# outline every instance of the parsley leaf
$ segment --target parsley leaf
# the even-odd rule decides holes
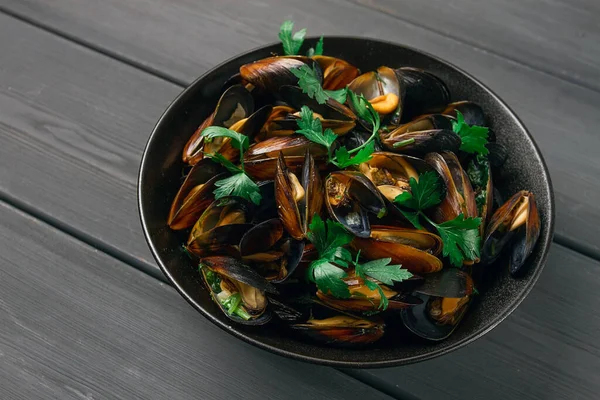
[[[298,79],[298,85],[304,93],[305,93],[311,98],[316,100],[320,104],[324,104],[329,97],[322,87],[320,81],[317,77],[315,70],[306,64],[305,64],[297,68],[294,68],[290,70]]]
[[[411,222],[415,228],[419,229],[423,229],[423,226],[421,225],[419,217],[420,213],[419,211],[410,211],[399,208],[399,209],[405,218]]]
[[[361,265],[361,270],[363,274],[371,277],[387,285],[393,285],[393,281],[401,282],[413,276],[408,270],[401,268],[401,265],[389,265],[391,261],[390,257],[381,259],[370,261]]]
[[[247,150],[249,146],[249,139],[247,136],[232,130],[223,127],[215,126],[209,126],[203,130],[201,136],[203,136],[205,140],[210,141],[217,137],[226,137],[231,139],[233,147],[243,152]]]
[[[323,130],[321,122],[318,118],[314,118],[312,110],[306,106],[302,106],[300,113],[300,118],[297,122],[299,128],[296,132],[301,134],[311,141],[319,144],[325,147],[330,151],[333,142],[337,139],[337,135],[332,130],[328,128],[324,131]]]
[[[362,95],[358,95],[351,90],[348,90],[349,101],[354,111],[360,119],[364,120],[371,125],[374,134],[378,132],[381,124],[380,118],[378,113],[374,109],[369,101]]]
[[[347,98],[348,90],[347,88],[341,88],[343,89],[335,90],[324,90],[324,91],[327,95],[329,97],[335,100],[340,103],[345,103]]]
[[[347,253],[338,251],[338,249],[350,243],[354,236],[346,230],[342,225],[330,219],[325,223],[318,214],[315,214],[309,226],[309,230],[307,233],[307,237],[313,244],[316,248],[321,258],[325,258],[333,262],[337,256],[347,260]]]
[[[214,191],[215,198],[218,199],[227,196],[236,196],[244,198],[256,204],[260,204],[261,198],[260,190],[257,184],[243,172],[239,172],[227,178],[215,182],[216,189]]]
[[[345,146],[340,147],[335,153],[335,161],[332,162],[338,167],[341,168],[345,168],[352,165],[357,165],[368,161],[372,158],[372,154],[375,150],[375,143],[372,141],[359,151],[355,156],[351,158],[349,153]]]
[[[219,153],[216,153],[212,154],[205,154],[205,156],[212,159],[217,162],[221,164],[232,173],[235,174],[241,172],[243,172],[243,170],[224,157],[224,156]]]
[[[464,120],[464,116],[458,110],[456,111],[457,117],[457,121],[453,122],[453,131],[459,135],[461,139],[461,143],[460,150],[469,153],[473,153],[487,155],[489,151],[486,146],[488,139],[489,128],[475,125],[469,126]]]
[[[394,200],[397,204],[417,211],[427,209],[441,203],[441,187],[437,173],[432,171],[427,171],[419,176],[418,182],[414,177],[410,177],[409,184],[411,188],[411,192],[406,191],[396,197]]]
[[[348,275],[343,269],[332,264],[327,259],[318,259],[320,260],[313,261],[310,268],[312,279],[317,285],[320,291],[324,293],[329,293],[335,297],[340,298],[350,298],[350,293],[347,284],[342,279]]]
[[[378,290],[380,297],[380,303],[378,309],[384,310],[388,308],[389,302],[380,285],[368,279],[367,276],[382,282],[387,285],[392,285],[394,281],[400,282],[413,276],[409,271],[402,269],[400,265],[389,265],[391,258],[387,258],[375,260],[363,264],[359,263],[360,253],[359,251],[354,262],[355,268],[355,274],[363,279],[366,286],[371,290]]]
[[[297,55],[303,43],[306,33],[306,29],[299,30],[297,33],[292,34],[294,23],[290,20],[285,20],[280,27],[279,35],[278,36],[282,43],[285,55]]]
[[[452,220],[436,225],[435,225],[443,242],[443,254],[450,258],[451,263],[456,266],[461,266],[465,258],[471,260],[475,259],[480,257],[480,244],[479,227],[481,223],[481,218],[466,218],[461,214]]]
[[[324,293],[330,292],[333,296],[341,298],[348,298],[350,294],[346,284],[342,279],[348,275],[341,267],[347,268],[348,263],[352,261],[352,257],[349,251],[343,247],[351,242],[353,238],[352,234],[348,233],[342,225],[332,220],[323,221],[318,214],[315,214],[309,226],[307,237],[314,245],[320,257],[318,260],[312,262],[308,271],[308,279],[316,283],[319,289]]]
[[[308,50],[307,55],[309,57],[311,57],[315,55],[322,55],[323,53],[323,36],[321,36],[318,41],[314,49],[312,47]]]

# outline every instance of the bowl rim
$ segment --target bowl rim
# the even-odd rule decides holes
[[[297,353],[279,348],[250,337],[218,319],[191,298],[174,279],[160,258],[158,250],[150,238],[150,234],[145,217],[147,213],[144,208],[144,196],[142,192],[143,174],[148,162],[148,151],[154,141],[159,129],[176,104],[209,75],[237,59],[279,44],[279,42],[272,42],[235,55],[205,72],[186,87],[169,105],[157,121],[148,139],[142,155],[137,182],[137,189],[138,211],[144,235],[153,256],[163,273],[183,298],[212,323],[228,333],[252,345],[278,355],[306,362],[334,367],[353,368],[379,368],[400,366],[432,359],[444,355],[461,348],[477,340],[496,327],[512,313],[530,293],[540,276],[545,266],[554,235],[555,203],[553,186],[548,168],[539,147],[530,133],[516,113],[493,91],[469,73],[449,62],[437,56],[413,47],[375,38],[338,35],[325,35],[323,39],[370,41],[402,48],[418,53],[455,70],[469,79],[481,89],[493,98],[516,123],[532,144],[538,159],[543,168],[543,179],[547,184],[549,192],[549,203],[550,211],[547,222],[549,234],[544,243],[540,243],[542,254],[538,267],[525,287],[524,291],[510,303],[503,313],[496,315],[491,323],[449,346],[423,354],[400,359],[373,361],[344,361],[328,359]],[[318,40],[319,36],[311,36],[304,39],[310,42]]]

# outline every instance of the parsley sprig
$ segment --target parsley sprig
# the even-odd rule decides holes
[[[486,127],[474,125],[470,126],[465,122],[464,117],[460,111],[456,110],[456,120],[453,124],[453,131],[459,135],[461,139],[461,143],[460,150],[469,153],[487,155],[489,151],[486,146],[488,139],[489,129]]]
[[[297,55],[304,41],[304,38],[306,34],[306,29],[302,29],[294,33],[293,32],[294,23],[290,20],[285,20],[280,27],[279,37],[282,43],[285,56],[286,55]]]
[[[302,29],[294,33],[293,32],[294,22],[290,20],[285,20],[280,27],[279,38],[281,40],[285,55],[298,55],[306,34],[306,29]],[[308,58],[314,55],[323,55],[323,36],[321,36],[316,45],[315,48],[310,48],[307,53]]]
[[[258,205],[262,197],[258,186],[245,172],[243,154],[249,147],[249,139],[247,136],[223,127],[211,126],[203,130],[201,135],[203,136],[205,141],[209,142],[219,137],[229,138],[233,147],[239,150],[240,154],[240,165],[239,167],[218,153],[205,153],[205,156],[210,158],[217,162],[221,163],[232,175],[227,178],[219,180],[215,183],[216,188],[213,192],[216,200],[228,196],[235,196],[244,198]]]
[[[392,285],[393,281],[400,282],[413,276],[409,271],[402,269],[400,265],[389,265],[392,259],[388,258],[370,261],[363,264],[359,263],[360,251],[353,261],[350,251],[343,247],[352,242],[353,236],[340,224],[331,220],[324,221],[316,214],[310,224],[307,236],[317,250],[319,258],[310,264],[307,274],[309,281],[316,283],[320,291],[338,298],[348,299],[351,295],[348,286],[343,280],[348,275],[345,269],[353,265],[357,276],[363,278],[367,287],[371,290],[378,290],[381,297],[379,309],[383,310],[387,309],[388,301],[381,287],[375,280],[388,285]]]
[[[366,286],[371,290],[378,290],[380,297],[380,303],[378,308],[382,310],[387,309],[389,302],[380,285],[369,278],[369,277],[388,285],[393,285],[393,281],[401,282],[414,276],[407,270],[401,268],[401,265],[389,265],[391,262],[391,258],[386,258],[369,261],[362,264],[359,262],[360,256],[360,251],[359,251],[354,262],[355,270],[355,274],[359,277],[363,278]]]
[[[481,218],[466,218],[461,214],[452,220],[437,224],[430,219],[423,211],[438,204],[442,201],[442,194],[439,180],[435,172],[429,171],[420,175],[418,181],[412,176],[409,181],[411,192],[405,192],[396,197],[394,202],[401,206],[400,210],[407,219],[418,229],[422,229],[420,218],[424,219],[436,229],[443,242],[443,255],[449,257],[451,264],[458,267],[462,265],[465,260],[473,260],[480,257],[480,249],[481,239],[479,233],[479,227],[481,223]]]

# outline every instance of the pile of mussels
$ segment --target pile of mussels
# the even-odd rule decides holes
[[[469,125],[487,126],[483,108],[470,101],[451,102],[447,84],[428,71],[405,67],[394,69],[385,66],[364,74],[344,60],[325,56],[275,56],[244,65],[236,75],[227,81],[213,113],[196,129],[183,150],[183,161],[192,166],[173,202],[167,222],[173,230],[191,230],[185,248],[202,263],[201,273],[213,299],[230,319],[241,324],[262,325],[272,320],[323,343],[341,345],[364,345],[382,338],[386,322],[394,318],[416,335],[432,340],[448,338],[464,315],[474,295],[475,270],[496,260],[504,248],[508,255],[511,274],[517,274],[534,247],[541,228],[533,194],[522,190],[499,207],[498,192],[493,189],[492,172],[501,166],[507,155],[490,130],[489,156],[486,161],[487,179],[481,183],[467,168],[472,157],[459,151],[461,139],[451,128],[459,110]],[[350,248],[367,260],[388,257],[415,275],[396,285],[381,285],[383,292],[369,290],[361,279],[351,274],[345,279],[352,297],[340,300],[318,290],[303,277],[308,265],[317,256],[314,247],[306,239],[310,216],[317,214],[335,220],[356,236]],[[367,98],[384,122],[371,161],[341,171],[326,162],[326,149],[296,133],[300,107],[309,106],[322,122],[322,127],[332,129],[349,150],[362,145],[371,134],[351,108],[331,98],[323,105],[304,94],[291,70],[305,64],[315,69],[324,89],[335,90],[346,87]],[[481,217],[481,259],[468,262],[461,268],[452,267],[441,256],[442,240],[432,232],[412,228],[392,202],[398,194],[410,189],[409,179],[425,171],[436,171],[445,185],[445,198],[430,214],[437,224],[460,216]],[[263,199],[258,206],[236,196],[214,200],[215,182],[228,174],[225,168],[203,155],[216,152],[235,163],[240,154],[227,137],[205,141],[201,134],[207,126],[222,126],[246,135],[253,141],[244,157],[245,171],[258,183]],[[386,312],[377,312],[382,293],[390,300]],[[238,302],[235,313],[228,312],[234,293]],[[395,143],[410,143],[398,148]]]

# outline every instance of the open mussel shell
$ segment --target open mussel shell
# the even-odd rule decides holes
[[[213,201],[197,220],[192,229],[188,240],[188,244],[192,242],[202,235],[216,228],[228,225],[239,224],[245,224],[249,223],[250,218],[253,208],[251,204],[244,199],[239,197],[226,197]]]
[[[204,141],[201,135],[203,130],[209,126],[220,126],[229,128],[239,121],[250,116],[254,111],[254,101],[250,93],[242,85],[234,85],[227,89],[221,96],[213,113],[206,119],[202,123],[190,138],[184,147],[183,154],[183,161],[193,165],[203,158],[203,150]]]
[[[239,243],[239,251],[243,260],[252,264],[257,271],[262,271],[264,276],[269,280],[276,283],[281,283],[291,276],[298,265],[302,257],[304,249],[304,242],[295,240],[288,237],[284,237],[284,226],[278,218],[274,218],[263,222],[249,229],[243,236]]]
[[[275,155],[274,157],[260,158],[245,161],[244,164],[246,173],[255,180],[259,181],[274,180],[277,174],[277,165],[279,157]],[[297,175],[300,175],[304,164],[304,156],[287,156],[284,157],[286,165],[290,171]],[[327,165],[324,163],[320,163],[319,166],[323,168]]]
[[[439,272],[433,274],[429,274],[424,277],[423,284],[415,289],[415,292],[437,297],[456,298],[462,298],[471,295],[474,289],[474,285],[473,280],[468,273],[457,268],[447,268]]]
[[[399,126],[388,133],[381,135],[383,144],[388,150],[406,154],[422,156],[430,152],[436,152],[444,150],[455,152],[459,150],[461,143],[461,139],[452,129],[452,123],[449,117],[439,114],[432,114],[419,117],[412,121]]]
[[[408,67],[403,67],[396,70],[396,72],[400,77],[405,91],[402,115],[402,121],[409,121],[419,115],[435,113],[444,110],[450,99],[450,94],[448,89],[444,82],[436,76],[426,71],[420,69]],[[394,123],[401,121],[391,121]]]
[[[332,296],[328,293],[317,291],[317,296],[323,303],[332,308],[346,312],[373,312],[379,310],[381,299],[381,293],[377,290],[372,290],[366,286],[364,279],[359,277],[355,276],[353,271],[348,271],[348,277],[343,279],[348,286],[350,294],[350,298],[339,298]],[[385,285],[380,284],[383,293],[388,300],[388,309],[393,310],[411,307],[421,302],[413,296],[402,294]]]
[[[294,114],[298,111],[292,107],[285,105],[275,105],[273,108],[265,123],[258,134],[254,137],[256,141],[261,141],[271,137],[280,136],[289,136],[295,133],[299,129],[297,123],[298,119]]]
[[[309,337],[314,340],[324,344],[348,347],[367,345],[378,341],[384,334],[385,325],[381,322],[377,322],[363,318],[347,315],[339,315],[321,319],[311,318],[303,323],[291,324],[291,328]]]
[[[356,315],[344,310],[335,309],[324,303],[317,300],[313,300],[310,309],[309,317],[303,321],[295,323],[289,326],[296,332],[321,343],[345,347],[354,347],[373,343],[378,340],[383,336],[385,326],[383,321],[379,318],[367,318]],[[294,305],[296,309],[302,310],[306,308]]]
[[[276,56],[263,59],[247,64],[240,66],[240,72],[241,78],[252,84],[256,88],[261,91],[266,92],[276,93],[281,86],[297,84],[298,79],[292,72],[292,70],[307,65],[315,69],[318,80],[321,84],[322,78],[322,72],[318,63],[310,58],[301,56]]]
[[[207,207],[213,202],[214,198],[213,192],[214,188],[214,183],[225,175],[225,171],[222,166],[208,159],[204,159],[193,167],[188,174],[174,199],[171,206],[167,222],[170,228],[176,230],[186,229],[195,224],[198,219]]]
[[[366,72],[353,80],[349,85],[348,88],[357,94],[365,97],[380,115],[392,115],[392,120],[399,120],[402,111],[403,103],[404,89],[395,71],[391,68],[385,66],[381,66],[375,71]]]
[[[370,160],[359,165],[359,170],[377,187],[384,197],[391,201],[398,195],[405,191],[410,190],[409,182],[411,177],[418,180],[420,174],[432,169],[424,160],[415,157],[387,152],[373,152]]]
[[[309,151],[307,149],[304,159],[304,163],[300,177],[289,170],[281,152],[277,164],[277,173],[275,177],[275,197],[279,216],[287,232],[296,240],[302,240],[307,232],[310,221],[315,214],[320,214],[323,204],[323,187],[321,178],[315,162]]]
[[[231,224],[216,227],[208,231],[192,237],[187,245],[187,249],[193,254],[199,257],[203,257],[211,255],[222,255],[237,256],[239,252],[236,247],[239,241],[248,230],[252,228],[252,224]]]
[[[432,218],[436,223],[442,223],[453,219],[462,213],[465,218],[470,217],[477,217],[478,213],[473,189],[468,177],[455,154],[447,151],[437,153],[430,153],[426,155],[425,159],[438,173],[441,177],[446,187],[446,195],[442,201],[437,207],[433,209]]]
[[[487,264],[494,262],[500,255],[505,247],[510,247],[510,256],[509,269],[512,275],[518,275],[527,258],[532,252],[540,233],[540,221],[534,194],[527,191],[520,191],[514,195],[494,213],[489,222],[484,240],[482,255],[483,262]]]
[[[428,274],[442,270],[443,262],[437,256],[441,253],[442,243],[440,237],[429,232],[415,229],[386,226],[372,226],[370,238],[355,237],[350,245],[357,251],[360,250],[363,257],[370,259],[392,258],[392,264],[400,264],[406,269],[415,274]]]
[[[441,114],[448,115],[456,119],[457,115],[456,111],[458,111],[463,115],[465,123],[469,125],[487,126],[485,114],[482,108],[477,104],[473,102],[469,101],[459,101],[448,104]]]
[[[368,213],[371,213],[379,217],[383,217],[387,212],[386,205],[383,198],[378,190],[372,182],[366,177],[362,173],[350,171],[337,171],[331,173],[327,178],[325,184],[325,199],[330,216],[336,221],[340,223],[350,232],[359,237],[366,238],[370,236],[371,230]]]
[[[454,331],[463,317],[468,307],[470,297],[464,299],[448,299],[449,306],[454,305],[459,305],[455,307],[448,313],[439,313],[439,303],[446,299],[439,298],[417,293],[416,296],[420,298],[423,302],[413,307],[400,310],[401,318],[405,327],[419,337],[432,341],[440,341],[449,337]]]
[[[211,256],[200,259],[200,265],[204,280],[210,291],[213,299],[230,319],[243,324],[256,325],[264,324],[271,319],[271,315],[267,310],[268,302],[265,292],[277,293],[276,288],[252,269],[234,258],[222,256]],[[225,305],[228,298],[235,293],[239,293],[241,297],[240,305],[248,318],[244,319],[237,314],[229,312]]]
[[[316,55],[312,57],[315,61],[317,61],[323,73],[323,82],[322,87],[326,90],[338,90],[345,87],[360,74],[358,68],[357,68],[346,61],[338,58],[320,55]]]

